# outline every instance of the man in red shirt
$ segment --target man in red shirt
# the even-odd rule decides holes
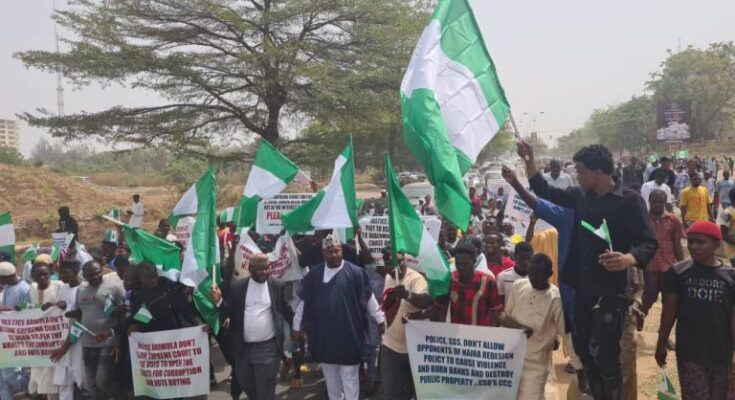
[[[503,304],[498,293],[495,278],[489,275],[475,270],[477,254],[474,247],[468,241],[464,241],[455,248],[455,261],[457,270],[452,273],[452,279],[450,290],[451,323],[484,326],[498,326],[500,314],[503,308]]]
[[[515,266],[514,261],[504,255],[502,251],[503,247],[503,240],[499,233],[492,233],[485,236],[484,254],[486,258],[488,270],[493,274],[494,278],[498,277],[500,273]]]
[[[665,206],[667,202],[667,194],[660,190],[655,190],[650,193],[649,200],[650,207],[648,217],[649,224],[655,235],[658,244],[658,248],[653,259],[648,264],[644,274],[644,287],[641,310],[645,315],[657,300],[662,288],[664,273],[676,263],[684,259],[682,240],[684,235],[681,221],[672,213],[665,210]],[[642,323],[639,323],[638,330],[642,330]]]

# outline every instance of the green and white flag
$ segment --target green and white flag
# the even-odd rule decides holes
[[[119,240],[118,235],[118,233],[116,229],[107,229],[105,232],[103,242],[109,243],[113,243],[117,244]]]
[[[657,400],[677,400],[678,398],[672,383],[666,373],[662,369],[662,380],[659,388],[657,394]]]
[[[53,243],[52,250],[50,256],[53,262],[58,262],[61,254],[61,245],[57,243]]]
[[[109,294],[105,295],[105,299],[103,311],[106,316],[111,316],[115,311],[117,307],[113,300],[112,296]]]
[[[180,256],[180,248],[173,243],[160,238],[141,229],[133,229],[127,224],[123,226],[124,235],[131,252],[130,258],[131,262],[136,263],[147,261],[157,266],[159,275],[175,282],[179,280],[182,264]]]
[[[445,296],[449,291],[451,280],[450,268],[448,263],[437,243],[428,231],[420,217],[403,192],[393,170],[389,155],[385,154],[385,159],[388,194],[388,209],[390,232],[390,241],[393,255],[392,260],[396,262],[395,254],[400,253],[410,254],[416,258],[421,272],[425,275],[429,288],[429,292],[432,297]]]
[[[485,46],[483,38],[467,0],[440,0],[415,49],[401,85],[401,99],[405,142],[423,166],[429,180],[435,188],[435,198],[440,214],[466,232],[469,225],[471,206],[462,177],[470,168],[484,147],[504,125],[510,113],[510,107],[500,83],[492,60]]]
[[[182,284],[194,288],[194,304],[201,315],[211,328],[213,333],[217,334],[220,328],[218,311],[209,294],[213,283],[213,279],[221,280],[218,249],[218,241],[215,230],[216,224],[216,179],[214,169],[210,167],[198,180],[187,193],[195,193],[189,201],[196,205],[196,210],[187,214],[196,214],[196,219],[187,243],[179,280]]]
[[[581,221],[581,225],[590,232],[606,242],[612,251],[612,243],[606,219],[603,219],[602,223],[599,228],[594,228],[592,225],[585,221]]]
[[[83,334],[87,333],[93,336],[96,335],[93,333],[79,322],[72,319],[70,327],[69,339],[72,344],[77,343]]]
[[[229,207],[219,212],[218,216],[219,222],[224,224],[232,222],[235,222],[235,220],[237,216],[238,207]]]
[[[148,309],[145,304],[142,304],[138,311],[136,313],[133,317],[134,320],[139,322],[143,324],[147,324],[154,318]]]
[[[10,255],[13,260],[15,256],[15,247],[16,239],[10,211],[0,214],[0,252],[4,252]]]
[[[34,243],[24,252],[23,257],[24,261],[26,261],[33,262],[37,256],[38,255],[39,245],[38,243]]]
[[[281,153],[267,140],[261,139],[258,145],[253,163],[238,207],[239,211],[237,223],[238,231],[244,227],[250,227],[254,225],[256,219],[258,202],[262,199],[281,193],[286,187],[297,175],[299,171],[298,167]]]
[[[354,164],[352,140],[351,135],[348,144],[339,157],[335,160],[333,174],[329,184],[313,198],[293,211],[281,216],[283,226],[291,234],[304,233],[321,229],[352,228],[358,224]]]
[[[121,218],[121,212],[119,208],[114,208],[112,209],[105,215],[111,218],[119,221]]]

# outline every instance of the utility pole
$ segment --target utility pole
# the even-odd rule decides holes
[[[60,67],[57,71],[57,86],[56,90],[57,94],[57,116],[64,116],[64,98],[63,77],[62,72]],[[54,20],[54,26],[55,48],[56,53],[59,54],[60,50],[58,30],[58,25]],[[56,0],[53,0],[53,12],[56,13]]]

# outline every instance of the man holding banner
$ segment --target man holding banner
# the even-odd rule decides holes
[[[383,400],[409,400],[416,396],[412,378],[405,333],[405,322],[403,318],[428,308],[433,303],[428,291],[428,286],[426,280],[420,273],[408,268],[404,254],[397,254],[398,267],[392,272],[386,275],[383,306],[384,310],[391,308],[395,311],[386,316],[387,327],[383,338],[381,352],[381,373],[383,393]]]
[[[643,200],[635,191],[624,189],[621,182],[612,177],[614,169],[612,155],[608,149],[599,145],[587,146],[578,151],[573,158],[578,172],[579,187],[570,188],[564,191],[550,187],[537,169],[532,147],[522,140],[518,145],[518,154],[525,162],[530,185],[536,195],[561,206],[575,210],[575,231],[570,248],[570,255],[563,270],[562,280],[576,290],[574,301],[573,334],[574,348],[581,358],[594,399],[622,399],[622,374],[620,360],[620,340],[630,299],[626,292],[628,286],[627,269],[635,267],[644,268],[655,253],[658,245],[648,223]],[[581,229],[582,221],[588,226],[600,226],[605,240],[587,230]]]

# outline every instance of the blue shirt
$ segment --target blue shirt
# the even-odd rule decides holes
[[[30,303],[30,285],[26,282],[20,279],[19,282],[13,285],[5,285],[2,292],[0,294],[0,305],[11,307],[15,307],[18,305],[26,305]]]
[[[559,272],[558,276],[560,276],[564,268],[571,244],[575,219],[575,212],[573,209],[560,206],[538,197],[534,211],[537,217],[545,221],[558,230],[558,262]],[[575,290],[560,281],[559,284],[559,288],[562,299],[562,304],[568,331],[570,327],[573,315],[573,302]]]

